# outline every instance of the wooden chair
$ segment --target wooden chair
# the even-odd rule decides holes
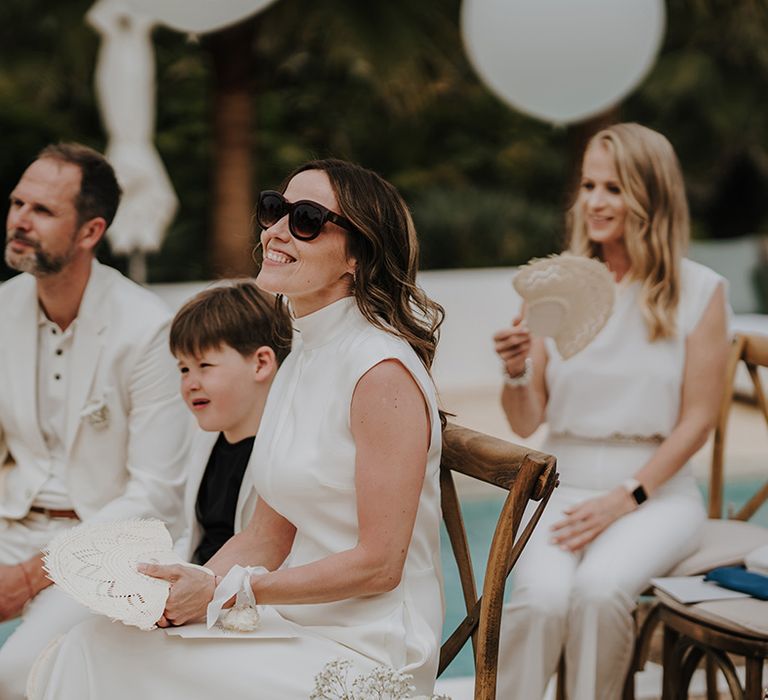
[[[717,689],[717,670],[723,671],[732,700],[764,700],[768,694],[768,688],[763,682],[763,668],[768,655],[768,625],[762,634],[739,624],[738,617],[744,622],[752,615],[754,620],[768,620],[768,602],[754,599],[743,599],[686,606],[671,599],[662,599],[659,608],[659,620],[663,628],[663,700],[675,700],[688,697],[688,689],[693,673],[701,661],[705,661],[708,700],[717,700],[721,697]],[[745,680],[743,687],[732,656],[744,658]],[[719,613],[711,616],[712,607]]]
[[[716,673],[718,668],[724,673],[733,697],[748,700],[763,700],[761,685],[762,664],[768,653],[768,622],[765,635],[749,625],[749,620],[768,619],[768,604],[750,599],[743,601],[721,601],[685,606],[663,596],[654,602],[638,636],[633,662],[625,685],[624,700],[634,699],[634,673],[642,669],[648,657],[654,630],[661,624],[664,629],[664,699],[686,697],[691,677],[701,659],[706,657],[708,700],[717,700]],[[768,542],[768,529],[747,522],[768,498],[768,481],[761,487],[739,511],[723,519],[724,456],[726,432],[733,399],[733,381],[740,361],[745,364],[755,389],[755,400],[768,424],[768,407],[757,367],[768,367],[768,336],[736,335],[727,366],[727,386],[721,405],[714,437],[709,488],[709,514],[699,551],[680,564],[669,575],[690,575],[703,573],[716,567],[741,563],[746,553]],[[746,658],[746,687],[742,690],[729,654],[738,654]]]
[[[475,666],[475,700],[495,700],[500,625],[506,579],[528,540],[557,482],[556,462],[555,457],[449,423],[444,433],[441,472],[441,493],[443,517],[458,568],[467,614],[442,646],[438,674],[442,673],[470,638],[473,646]],[[453,474],[460,473],[509,491],[498,519],[485,569],[482,596],[478,598],[469,548]],[[533,518],[518,536],[518,532],[525,509],[530,499],[539,502]]]

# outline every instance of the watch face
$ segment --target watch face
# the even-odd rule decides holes
[[[644,486],[640,485],[632,491],[632,495],[637,504],[639,505],[647,500],[647,496]]]

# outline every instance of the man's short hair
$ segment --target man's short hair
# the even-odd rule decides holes
[[[105,218],[107,228],[111,225],[117,210],[122,192],[112,166],[102,154],[95,150],[79,143],[60,143],[46,146],[38,155],[37,159],[47,158],[79,166],[81,173],[80,191],[75,200],[75,205],[78,216],[78,225],[97,217]]]
[[[207,350],[219,348],[225,343],[244,356],[249,356],[260,347],[267,346],[273,348],[279,365],[287,355],[291,348],[292,324],[287,308],[282,301],[263,292],[251,280],[234,280],[204,290],[185,303],[173,320],[170,332],[170,350],[176,358],[181,354],[191,357],[198,357]]]

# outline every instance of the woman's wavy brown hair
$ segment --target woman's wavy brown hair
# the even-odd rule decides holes
[[[370,323],[407,341],[427,368],[431,368],[444,315],[442,306],[430,299],[416,283],[419,249],[415,228],[408,207],[396,189],[376,173],[355,164],[337,159],[322,159],[308,162],[299,167],[286,178],[280,191],[284,191],[292,178],[303,171],[320,170],[328,176],[342,215],[357,228],[347,236],[348,252],[357,262],[352,291],[359,309]]]
[[[682,259],[688,244],[690,233],[689,215],[681,169],[673,148],[664,136],[648,128],[635,123],[621,123],[601,130],[588,142],[587,149],[599,145],[607,149],[613,158],[627,210],[624,238],[631,266],[628,275],[642,284],[641,299],[643,313],[651,341],[673,337],[675,333],[677,309],[680,297]],[[601,246],[589,239],[578,195],[568,213],[568,228],[570,232],[570,252],[602,259]]]

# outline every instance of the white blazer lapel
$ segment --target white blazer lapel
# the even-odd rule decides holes
[[[82,413],[89,399],[99,403],[107,397],[91,395],[94,380],[105,341],[108,324],[108,315],[103,309],[103,304],[106,298],[106,278],[99,264],[94,261],[89,281],[84,294],[78,314],[73,342],[67,408],[67,451],[71,450],[83,419]]]
[[[90,396],[94,378],[104,343],[103,335],[106,328],[106,322],[102,325],[90,323],[82,323],[78,322],[73,343],[70,370],[71,375],[68,390],[67,423],[67,451],[71,449],[78,431],[83,421],[83,411],[89,400],[100,401],[106,397]]]
[[[44,445],[37,413],[37,389],[38,327],[39,306],[35,279],[30,278],[16,301],[16,308],[12,310],[10,327],[2,331],[7,334],[6,346],[5,369],[9,379],[12,402],[20,430],[30,444]]]

